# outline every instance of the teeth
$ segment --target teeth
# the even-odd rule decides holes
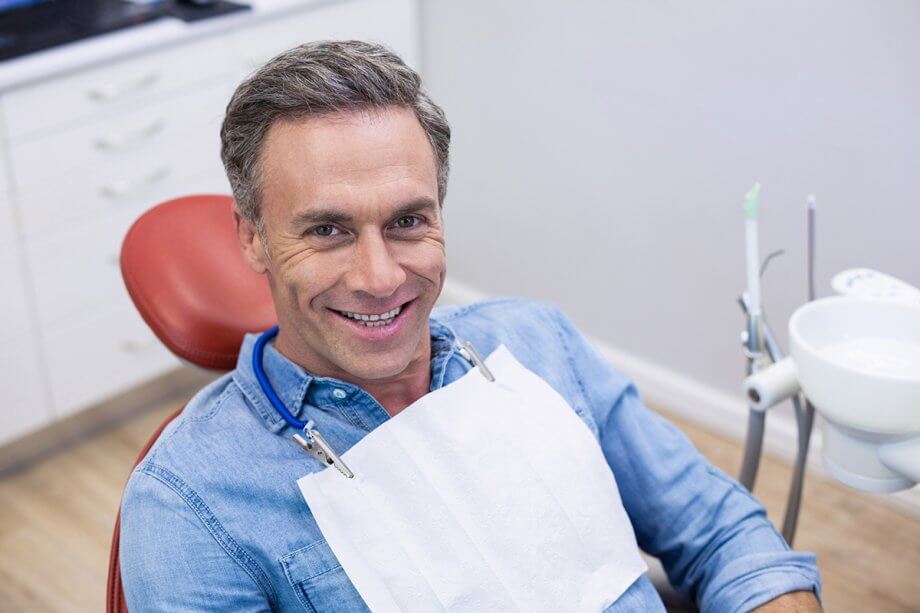
[[[345,311],[338,311],[343,315],[360,322],[369,327],[378,327],[390,324],[393,320],[401,311],[402,307],[400,306],[384,313],[367,315]]]

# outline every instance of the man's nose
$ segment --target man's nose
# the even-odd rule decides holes
[[[347,289],[354,292],[362,292],[377,298],[384,298],[393,294],[406,280],[406,273],[393,256],[385,239],[382,235],[374,233],[367,233],[359,237],[356,244],[351,264],[345,278],[345,284]]]

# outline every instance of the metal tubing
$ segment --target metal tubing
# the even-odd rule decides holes
[[[782,533],[788,544],[792,546],[796,532],[798,517],[800,512],[806,467],[815,410],[809,401],[805,398],[804,409],[800,400],[796,397],[793,401],[795,406],[798,425],[798,446],[795,467],[784,519]],[[807,208],[807,267],[808,301],[812,301],[816,298],[815,279],[816,241],[816,209],[814,196],[809,196]]]
[[[760,462],[765,425],[766,412],[749,409],[748,424],[744,454],[739,480],[749,491],[753,491]]]
[[[808,453],[814,418],[814,407],[806,399],[803,411],[800,399],[797,395],[792,399],[798,416],[798,446],[794,472],[790,488],[782,529],[782,535],[791,548],[796,534],[798,518],[800,513]]]
[[[748,424],[743,458],[739,478],[740,483],[750,491],[753,491],[760,462],[765,425],[766,413],[749,408]],[[763,349],[761,342],[766,343],[765,339],[758,332],[766,336],[766,322],[762,320],[758,321],[750,312],[747,294],[743,294],[739,299],[739,303],[747,316],[747,358],[746,371],[748,375],[753,374],[757,368],[758,357]]]

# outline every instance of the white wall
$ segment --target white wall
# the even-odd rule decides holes
[[[788,254],[770,266],[764,285],[767,314],[781,330],[793,309],[805,299],[805,195],[812,192],[819,198],[818,269],[819,295],[829,294],[829,277],[847,267],[868,265],[920,286],[920,4],[915,0],[848,0],[741,2],[734,0],[589,2],[434,0],[422,2],[424,77],[434,99],[445,107],[453,127],[453,170],[446,207],[451,278],[488,293],[537,296],[562,306],[586,332],[609,345],[739,398],[743,361],[737,341],[743,322],[735,300],[744,283],[741,200],[755,179],[762,182],[762,250],[786,249]]]

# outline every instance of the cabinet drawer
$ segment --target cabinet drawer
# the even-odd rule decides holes
[[[15,224],[12,205],[4,194],[0,191],[0,249],[11,246],[15,238],[17,232]]]
[[[73,75],[4,94],[4,109],[9,138],[14,145],[26,135],[43,132],[81,120],[91,121],[121,110],[149,102],[171,92],[180,93],[184,88],[196,85],[204,80],[229,72],[232,68],[222,38],[211,38],[201,41],[80,72]]]
[[[0,246],[0,269],[5,273],[4,288],[0,293],[0,341],[5,341],[13,337],[28,333],[31,329],[31,316],[22,264],[18,251],[12,245]],[[5,373],[0,372],[0,377]]]
[[[119,179],[113,168],[149,168],[159,162],[176,160],[182,162],[208,156],[219,158],[219,127],[232,91],[232,81],[225,79],[137,110],[122,113],[114,117],[25,140],[12,149],[13,172],[19,189],[24,190],[77,171],[94,176],[108,176],[113,180]]]
[[[127,298],[120,274],[119,259],[121,241],[130,225],[146,207],[139,206],[115,215],[102,215],[51,233],[28,246],[29,267],[35,289],[38,319],[43,329],[47,328],[85,312]]]
[[[0,250],[6,245],[11,243],[16,233],[13,214],[12,205],[9,199],[10,186],[7,174],[7,160],[5,156],[5,146],[0,133]]]
[[[124,169],[118,179],[110,179],[91,172],[88,176],[76,175],[25,190],[20,195],[23,229],[26,243],[30,246],[51,231],[78,224],[97,214],[116,214],[120,211],[134,210],[144,205],[151,206],[162,201],[185,193],[181,187],[188,176],[184,173],[199,174],[202,170],[173,162],[154,162],[146,168]]]
[[[198,189],[193,179],[204,174],[220,176],[224,173],[217,149],[216,136],[196,131],[188,134],[184,145],[173,151],[165,150],[141,159],[132,157],[107,167],[97,166],[82,172],[71,172],[53,181],[45,181],[20,191],[19,198],[24,237],[28,244],[43,236],[50,230],[64,227],[93,215],[133,209],[139,206],[151,206],[166,199],[187,194]]]
[[[126,300],[47,329],[45,336],[51,390],[56,416],[62,417],[117,394],[179,366],[179,362],[159,342],[130,304]]]
[[[0,412],[0,445],[4,444],[37,429],[50,422],[50,414],[46,400],[46,395],[41,378],[39,357],[35,341],[28,335],[21,335],[12,341],[0,344],[0,396],[3,408]]]
[[[11,189],[10,179],[7,173],[8,160],[6,155],[6,151],[8,147],[2,134],[2,125],[0,125],[0,198],[4,197]],[[2,104],[2,98],[0,98],[0,104]]]
[[[399,54],[410,66],[419,67],[417,38],[418,22],[416,3],[412,0],[361,0],[325,4],[313,7],[282,18],[239,31],[229,39],[229,46],[234,60],[241,69],[248,73],[282,51],[309,41],[325,39],[362,39],[386,44]]]

